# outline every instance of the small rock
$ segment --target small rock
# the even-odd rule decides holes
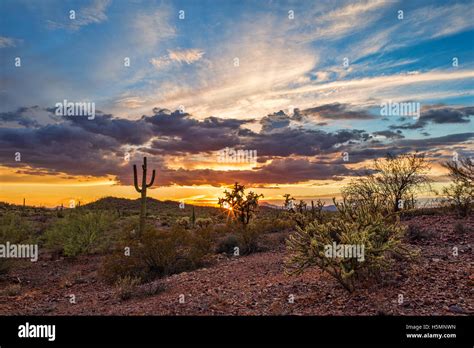
[[[457,305],[450,305],[449,308],[450,311],[455,313],[464,314],[467,312],[464,309]]]

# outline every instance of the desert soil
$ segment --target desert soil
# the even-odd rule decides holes
[[[421,251],[415,262],[397,261],[392,272],[385,277],[381,283],[366,283],[352,293],[348,292],[331,277],[315,267],[298,276],[289,276],[284,273],[285,248],[283,244],[276,250],[240,257],[219,256],[217,262],[210,267],[167,277],[143,287],[160,286],[162,291],[152,295],[137,292],[136,296],[124,301],[119,299],[114,288],[101,281],[97,274],[102,256],[89,256],[67,259],[50,260],[44,256],[36,263],[24,263],[0,279],[0,290],[19,284],[19,291],[0,294],[0,315],[470,315],[474,314],[473,291],[474,280],[472,251],[473,245],[474,217],[458,220],[452,216],[419,216],[403,222],[419,227],[431,234],[431,238],[410,243]],[[454,227],[459,220],[465,226],[465,233],[455,232]],[[453,247],[458,249],[458,256],[453,255]],[[70,296],[74,294],[76,303],[71,303]],[[399,294],[403,295],[403,301],[399,304]]]

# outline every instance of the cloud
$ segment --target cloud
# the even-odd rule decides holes
[[[281,111],[268,115],[264,117],[259,121],[262,126],[262,133],[269,133],[273,131],[283,131],[289,126],[291,118],[282,111]]]
[[[87,25],[100,23],[108,19],[106,13],[107,8],[111,2],[110,0],[93,0],[90,5],[78,10],[75,10],[75,19],[70,19],[69,15],[67,20],[58,21],[48,20],[47,22],[49,29],[66,29],[74,31],[78,30],[82,27]]]
[[[37,120],[33,119],[29,113],[30,112],[38,108],[38,106],[34,106],[32,107],[19,107],[16,111],[4,112],[0,113],[0,122],[15,122],[24,127],[29,128],[35,128],[40,126]]]
[[[457,107],[435,106],[431,106],[424,109],[420,116],[415,123],[408,123],[400,125],[393,125],[389,127],[392,129],[418,129],[423,128],[430,123],[435,124],[445,124],[468,123],[470,122],[470,117],[474,117],[474,107]]]
[[[140,47],[147,50],[151,50],[161,43],[176,36],[177,32],[176,28],[171,23],[171,8],[161,5],[159,8],[152,12],[143,12],[135,15],[131,24],[131,28],[133,29],[135,43]]]
[[[373,135],[378,136],[382,136],[386,138],[393,139],[400,139],[404,138],[401,131],[394,132],[394,131],[389,130],[386,130],[382,131],[377,131],[372,133]]]
[[[13,38],[11,37],[0,36],[0,48],[12,47],[16,47],[18,44],[22,42],[22,40]]]
[[[164,56],[157,58],[151,58],[150,62],[155,68],[160,69],[170,65],[170,64],[175,63],[181,64],[185,63],[189,65],[200,60],[204,56],[204,51],[197,49],[189,49],[187,50],[168,50],[168,54]]]
[[[340,6],[335,9],[324,9],[321,11],[320,7],[315,7],[311,10],[307,11],[302,14],[302,18],[298,23],[298,28],[301,36],[297,39],[301,42],[309,42],[322,39],[329,40],[338,39],[346,35],[362,30],[377,20],[384,13],[380,10],[388,5],[387,1],[379,0],[369,0],[356,3],[350,3],[344,6]]]
[[[183,63],[191,64],[201,59],[204,54],[204,51],[197,49],[189,49],[187,50],[168,50],[168,55],[171,60],[176,62]]]
[[[294,184],[310,180],[327,180],[325,179],[340,180],[343,176],[354,174],[355,172],[341,164],[323,164],[305,159],[289,159],[275,159],[270,164],[251,170],[227,171],[206,169],[190,170],[183,169],[171,170],[167,168],[159,168],[158,171],[161,174],[157,176],[157,185],[161,186],[178,185],[210,185],[215,186],[228,185],[237,182],[247,185],[276,184]],[[131,179],[124,178],[125,183]]]
[[[292,126],[290,122],[299,122],[280,111],[269,115],[261,121],[262,128],[259,133],[244,127],[252,124],[252,120],[225,119],[213,116],[200,120],[194,119],[191,114],[155,108],[152,115],[133,120],[122,119],[98,112],[94,120],[78,117],[62,117],[54,124],[35,123],[28,115],[41,109],[37,107],[24,107],[12,112],[0,114],[0,120],[5,126],[0,129],[0,156],[5,159],[4,165],[24,170],[39,170],[43,173],[65,173],[69,175],[116,176],[119,182],[125,184],[131,183],[130,169],[123,161],[124,153],[130,151],[133,161],[148,153],[150,164],[160,172],[158,181],[159,185],[231,184],[234,180],[250,184],[281,183],[296,183],[309,180],[339,179],[356,173],[342,162],[339,154],[345,151],[349,152],[352,164],[383,156],[388,152],[395,153],[409,152],[414,150],[431,151],[448,146],[461,145],[473,137],[474,133],[463,133],[425,139],[405,139],[400,131],[376,131],[371,134],[364,130],[348,129],[329,132],[318,129],[307,129],[300,126]],[[256,151],[259,160],[253,169],[227,171],[210,169],[217,163],[209,159],[215,157],[215,152],[226,147]],[[204,158],[210,168],[204,169],[169,168],[166,163],[174,157]],[[320,106],[319,111],[339,111],[352,109],[350,105],[340,106]],[[15,151],[22,153],[22,162],[14,162],[12,155]],[[23,127],[5,127],[12,119]],[[430,120],[439,120],[431,112],[426,112]],[[386,137],[386,142],[379,142],[373,137]],[[448,108],[437,105],[432,108],[439,111]],[[470,108],[456,108],[469,113]],[[52,108],[46,110],[53,112]]]
[[[332,119],[336,120],[341,119],[373,119],[376,117],[370,114],[365,110],[354,111],[356,110],[350,110],[349,105],[337,103],[333,103],[307,109],[300,112],[301,115],[310,116],[315,116],[324,119]]]

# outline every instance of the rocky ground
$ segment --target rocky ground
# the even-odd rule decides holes
[[[219,256],[217,262],[211,267],[168,277],[140,287],[130,300],[120,300],[114,288],[102,282],[96,273],[102,256],[93,256],[70,259],[49,260],[43,257],[36,263],[24,263],[0,279],[0,315],[378,315],[474,315],[473,291],[474,279],[473,269],[474,217],[459,220],[452,216],[418,216],[403,222],[414,227],[415,235],[410,244],[420,250],[420,255],[414,262],[397,261],[392,272],[385,277],[381,283],[367,283],[349,294],[333,278],[316,268],[308,270],[299,276],[287,276],[284,272],[285,249],[282,245],[276,250],[235,258]],[[463,231],[455,225],[459,222],[465,227]],[[452,253],[457,247],[457,256]]]

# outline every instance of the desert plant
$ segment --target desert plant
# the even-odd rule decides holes
[[[116,281],[115,285],[115,289],[116,293],[120,300],[124,301],[130,299],[137,291],[137,287],[140,283],[141,282],[140,278],[136,277],[132,277],[127,275],[128,276],[121,277]]]
[[[323,220],[323,209],[325,205],[326,204],[319,199],[318,200],[315,205],[312,199],[311,204],[311,213],[313,220],[316,220],[321,223]]]
[[[33,227],[31,223],[27,220],[23,218],[18,214],[13,212],[8,212],[0,217],[0,243],[4,243],[8,241],[11,243],[18,243],[33,240]]]
[[[191,223],[193,228],[195,227],[196,219],[195,212],[195,208],[193,205],[192,210]]]
[[[459,216],[464,217],[470,214],[474,200],[474,162],[469,158],[461,158],[460,160],[447,162],[443,166],[449,170],[449,176],[452,178],[453,182],[450,186],[444,188],[443,191],[447,198],[446,200],[457,212]]]
[[[176,224],[186,229],[188,229],[190,226],[190,218],[186,216],[185,217],[181,217],[177,219],[176,220]]]
[[[64,218],[56,221],[45,233],[45,246],[51,249],[63,251],[66,256],[75,256],[94,252],[104,248],[103,241],[107,239],[105,233],[117,216],[106,211],[87,211],[85,212],[73,212],[69,214]]]
[[[410,154],[394,155],[388,154],[385,159],[378,159],[374,160],[374,168],[372,173],[367,173],[366,177],[360,178],[354,180],[342,190],[344,199],[354,204],[358,205],[363,204],[371,207],[372,212],[381,211],[387,213],[400,211],[404,207],[410,208],[415,203],[415,191],[425,185],[428,185],[430,181],[426,174],[430,167],[423,154],[416,154]]]
[[[22,243],[31,243],[35,241],[35,238],[33,234],[33,225],[18,213],[8,212],[0,217],[0,244],[5,244],[7,241],[13,244]],[[5,273],[9,270],[12,262],[11,260],[0,258],[0,274]]]
[[[302,200],[299,200],[301,201],[297,204],[296,205],[296,211],[301,214],[302,214],[306,213],[307,209],[307,203]]]
[[[197,218],[195,222],[196,226],[200,228],[205,228],[211,226],[213,222],[211,218]]]
[[[466,182],[462,181],[456,181],[443,189],[443,193],[444,193],[446,197],[446,201],[457,213],[460,217],[464,217],[468,216],[472,208],[474,200],[474,186]]]
[[[219,241],[216,250],[217,253],[223,253],[230,254],[234,253],[234,249],[235,247],[239,247],[239,241],[238,237],[234,234],[229,234]]]
[[[373,212],[365,205],[353,206],[346,202],[338,203],[334,202],[339,212],[334,218],[324,223],[310,223],[305,228],[297,227],[294,233],[287,239],[287,248],[290,254],[286,262],[286,271],[291,274],[299,274],[309,267],[318,266],[336,279],[347,291],[353,291],[357,280],[366,277],[378,275],[382,269],[390,264],[390,255],[394,253],[406,255],[406,250],[401,244],[404,230],[397,219],[389,218],[380,212]],[[362,253],[356,257],[337,256],[327,251],[336,245],[341,247],[348,246],[357,248]]]
[[[261,250],[260,241],[261,243],[262,231],[254,224],[248,228],[240,229],[238,234],[240,253],[242,255],[248,255],[257,252]]]
[[[140,225],[139,232],[140,234],[144,233],[145,229],[146,217],[146,204],[147,196],[146,198],[147,188],[152,187],[155,177],[155,170],[152,171],[152,175],[149,184],[146,183],[147,169],[147,159],[145,156],[143,159],[142,172],[143,170],[142,179],[142,188],[140,189],[138,185],[138,181],[137,170],[136,165],[133,165],[134,181],[134,185],[137,192],[142,194],[141,195],[140,221]]]
[[[163,277],[172,274],[190,270],[200,267],[206,263],[205,256],[211,253],[210,238],[206,231],[186,231],[183,227],[175,225],[169,230],[157,230],[149,226],[142,235],[126,235],[115,252],[105,258],[100,271],[101,276],[108,282],[113,283],[121,277],[128,276],[140,278],[143,281],[147,281],[157,277]],[[129,250],[129,253],[124,253],[124,250]]]
[[[225,197],[219,198],[218,202],[220,206],[227,209],[231,217],[237,219],[241,223],[244,228],[248,225],[252,216],[254,215],[258,208],[258,202],[260,198],[264,198],[262,194],[259,195],[251,191],[247,194],[245,194],[245,186],[241,185],[236,182],[230,192],[226,190],[224,193]]]
[[[285,209],[291,212],[294,212],[294,203],[295,199],[289,194],[284,194],[283,197],[285,198],[284,202],[283,209]]]

